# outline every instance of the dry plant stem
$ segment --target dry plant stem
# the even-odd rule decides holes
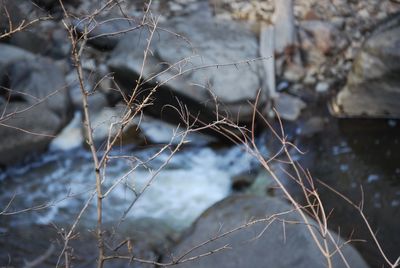
[[[385,261],[391,268],[395,268],[400,266],[400,256],[397,258],[395,262],[390,261],[386,254],[385,253],[370,224],[369,224],[368,220],[365,215],[362,208],[362,205],[357,205],[347,197],[327,184],[322,181],[318,180],[318,182],[331,191],[339,196],[358,211],[364,222],[380,253],[381,254]],[[361,204],[363,204],[363,200],[362,199]]]
[[[200,243],[183,253],[179,257],[175,258],[172,255],[172,260],[168,262],[161,263],[161,262],[154,261],[137,258],[133,256],[118,255],[108,256],[104,258],[108,260],[111,259],[125,259],[142,263],[152,264],[158,266],[166,267],[184,263],[192,261],[217,253],[221,252],[225,250],[231,249],[231,245],[227,244],[201,254],[196,255],[191,257],[186,257],[191,253],[213,242],[256,224],[266,223],[266,227],[256,236],[249,241],[252,241],[261,237],[266,230],[275,220],[290,224],[306,224],[302,222],[292,221],[288,221],[279,217],[281,216],[292,213],[296,211],[296,209],[291,209],[293,210],[284,211],[270,215],[270,216],[263,218],[249,221],[225,232],[218,234],[219,230],[216,235],[205,241]],[[118,247],[124,245],[128,241],[123,241]],[[313,228],[317,228],[317,226],[310,226]]]
[[[100,170],[101,168],[97,154],[97,150],[94,143],[93,132],[91,127],[91,123],[89,110],[88,99],[88,94],[85,88],[83,77],[83,73],[82,66],[80,60],[81,54],[85,45],[85,41],[82,42],[80,49],[78,47],[78,41],[75,37],[72,29],[70,29],[69,33],[72,45],[72,55],[78,77],[82,98],[82,102],[84,114],[84,126],[87,136],[87,142],[91,152],[94,163],[96,182],[97,204],[97,228],[96,233],[98,241],[98,263],[97,267],[99,268],[103,267],[104,257],[104,242],[102,226],[102,182]]]
[[[58,268],[61,261],[61,259],[66,250],[67,250],[69,242],[73,237],[74,232],[78,224],[84,213],[89,206],[91,202],[96,195],[96,191],[93,191],[92,193],[86,202],[84,206],[80,211],[78,215],[75,219],[75,220],[67,234],[63,237],[64,241],[64,246],[59,256],[56,266]],[[65,267],[68,268],[68,266]]]
[[[8,11],[5,5],[4,6],[4,10],[8,19],[9,29],[4,33],[0,34],[0,39],[2,39],[8,37],[9,37],[15,33],[18,32],[22,31],[27,28],[38,22],[51,19],[53,18],[51,16],[39,18],[36,19],[28,22],[26,20],[22,20],[19,25],[14,27],[12,20]]]
[[[37,136],[41,136],[51,138],[55,138],[55,136],[54,135],[50,135],[45,133],[41,133],[32,131],[17,127],[1,123],[0,122],[0,126],[13,129],[16,130],[29,134]]]
[[[107,143],[107,147],[102,157],[99,162],[102,166],[107,160],[109,154],[121,135],[124,129],[131,119],[137,116],[150,101],[152,96],[158,88],[154,87],[151,91],[149,95],[135,108],[133,112],[131,108],[124,116],[121,121],[120,127],[116,135],[110,140],[111,136],[110,135]],[[144,59],[142,63],[141,72],[136,85],[132,92],[131,98],[129,100],[126,107],[132,107],[133,102],[135,99],[136,94],[139,89],[141,85],[141,82],[143,70],[146,63],[147,55],[150,50],[149,48],[155,31],[158,23],[155,23],[151,31],[150,36],[147,41],[148,42],[146,50],[144,52]]]
[[[82,77],[82,71],[77,54],[76,50],[74,50],[74,58],[76,63],[78,63],[77,68],[79,75],[79,81],[83,97],[84,115],[84,124],[87,134],[88,140],[87,142],[91,150],[92,156],[94,162],[96,181],[97,203],[97,233],[99,253],[98,260],[98,267],[100,268],[103,266],[104,250],[104,243],[102,227],[102,186],[101,188],[102,181],[100,171],[99,161],[97,155],[97,151],[94,143],[89,111],[87,96],[86,92],[84,88]]]
[[[258,158],[263,167],[264,167],[273,178],[276,183],[278,184],[279,188],[283,191],[285,195],[292,204],[296,209],[306,224],[307,227],[314,241],[319,249],[326,259],[327,263],[327,267],[332,267],[332,265],[329,252],[329,248],[328,248],[326,243],[325,242],[322,246],[314,231],[310,226],[310,225],[309,221],[298,202],[294,200],[294,199],[280,180],[276,175],[271,169],[269,165],[266,162],[264,158],[259,155]],[[256,153],[261,154],[258,151],[256,148]],[[285,149],[286,154],[287,153],[287,149]],[[326,241],[325,237],[323,241]],[[255,144],[252,145],[255,146]]]
[[[5,123],[9,120],[25,112],[27,112],[37,106],[46,101],[47,99],[56,94],[61,90],[65,90],[65,87],[56,90],[52,92],[46,96],[42,98],[41,99],[36,97],[29,94],[16,91],[3,87],[0,87],[2,89],[7,91],[12,92],[33,98],[36,102],[29,106],[20,110],[15,109],[14,111],[6,113],[7,111],[7,105],[9,101],[9,99],[8,99],[4,108],[0,116],[0,126],[9,128],[23,132],[29,134],[38,136],[42,136],[52,138],[56,137],[55,136],[44,133],[40,133],[31,131],[30,130],[17,127],[7,124]]]
[[[251,145],[253,149],[250,148],[250,150],[257,158],[261,164],[265,169],[272,177],[284,194],[296,209],[308,228],[309,232],[318,248],[325,258],[327,262],[327,267],[332,267],[331,257],[329,252],[329,248],[327,242],[326,236],[322,236],[324,241],[322,246],[315,232],[312,228],[307,217],[303,211],[300,205],[293,197],[289,192],[281,181],[273,171],[270,167],[269,163],[265,159],[259,151],[256,144],[254,131],[255,129],[255,117],[258,112],[257,112],[256,108],[260,93],[259,93],[256,99],[256,102],[254,106],[252,129]],[[287,145],[292,146],[292,144],[287,142],[285,136],[282,124],[279,115],[275,109],[281,129],[281,135],[277,134],[275,131],[273,132],[280,141],[283,147],[284,153],[289,161],[288,161],[295,171],[296,175],[300,182],[302,177],[288,150]],[[270,129],[273,129],[271,125],[262,117]],[[321,231],[322,234],[326,234],[327,231],[324,227]],[[314,215],[316,219],[320,219],[318,214]]]
[[[118,132],[114,137],[110,143],[110,140],[101,160],[97,157],[97,150],[94,143],[93,134],[88,106],[88,94],[85,88],[82,67],[80,60],[83,49],[87,40],[88,31],[86,27],[84,32],[81,38],[83,41],[79,49],[78,46],[78,39],[76,39],[76,35],[73,28],[65,25],[68,30],[72,46],[72,56],[75,67],[77,73],[82,96],[82,100],[84,115],[84,126],[87,133],[87,142],[91,151],[95,169],[96,181],[97,207],[97,231],[96,231],[98,242],[98,260],[97,267],[99,268],[103,267],[104,262],[106,259],[104,254],[105,252],[105,246],[102,227],[102,199],[104,198],[102,192],[102,176],[101,169],[106,166],[109,153],[110,153],[114,145],[118,140],[123,130],[132,118],[135,117],[150,100],[150,96],[139,105],[133,114],[129,109],[121,121],[121,124]],[[58,0],[64,12],[65,18],[70,18],[61,0]],[[95,13],[90,16],[92,18],[114,1],[108,1],[106,5]],[[151,37],[148,41],[149,47],[154,32],[156,28],[156,24],[155,22]],[[146,49],[143,65],[146,63],[146,56],[150,49]],[[128,104],[132,104],[135,94],[133,94]],[[141,83],[138,84],[133,93],[135,93]],[[64,250],[65,252],[67,241]],[[155,89],[151,91],[154,93]]]

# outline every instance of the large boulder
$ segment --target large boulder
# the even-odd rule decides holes
[[[63,244],[56,239],[58,236],[57,230],[51,225],[23,224],[12,225],[8,217],[2,223],[2,232],[0,238],[0,245],[2,249],[0,252],[0,263],[7,263],[9,267],[30,267],[53,268],[57,266],[59,254],[62,250]],[[146,260],[157,262],[161,254],[166,253],[173,240],[177,235],[170,227],[160,221],[149,218],[144,218],[136,220],[123,222],[116,233],[115,228],[111,223],[104,223],[104,237],[108,246],[106,254],[111,255],[132,256]],[[79,239],[74,239],[70,241],[69,246],[74,249],[71,261],[72,267],[83,268],[91,268],[96,266],[97,247],[96,246],[97,240],[90,230],[92,225],[85,227],[78,226]],[[156,267],[155,265],[121,259],[116,259],[105,261],[104,268],[151,268]],[[44,261],[40,262],[36,261],[44,254],[47,256]],[[108,250],[109,246],[113,249]]]
[[[35,23],[23,31],[19,31],[11,35],[9,39],[9,44],[23,49],[33,53],[48,56],[53,58],[60,59],[68,57],[70,53],[71,44],[68,38],[67,32],[62,28],[64,27],[60,22],[50,21],[42,21]]]
[[[176,98],[186,104],[190,112],[204,122],[209,123],[217,119],[216,112],[237,122],[247,122],[251,121],[253,110],[248,101],[254,101],[258,91],[263,88],[261,61],[253,60],[258,58],[258,44],[257,39],[253,32],[241,23],[230,21],[220,21],[213,18],[206,12],[198,12],[186,17],[177,17],[160,26],[152,38],[143,70],[142,65],[149,35],[149,28],[142,28],[130,33],[120,42],[111,55],[109,62],[109,67],[115,74],[116,81],[130,94],[141,73],[147,81],[146,85],[141,90],[144,96],[150,92],[149,88],[157,84],[164,85],[154,94],[153,105],[146,111],[167,121],[174,121],[178,114],[167,115],[165,105],[177,105]],[[262,97],[258,105],[263,106],[266,99]]]
[[[46,13],[32,1],[16,0],[2,0],[0,3],[0,36],[4,35],[0,40],[34,53],[45,55],[60,59],[68,56],[70,51],[70,43],[63,24],[54,20],[44,19],[48,17],[48,13]],[[59,1],[57,0],[53,2],[59,3]]]
[[[103,50],[111,50],[115,48],[124,35],[124,34],[135,30],[140,28],[138,21],[132,19],[124,18],[113,18],[109,16],[95,18],[96,21],[89,19],[91,18],[83,19],[74,19],[70,22],[79,34],[87,34],[87,40],[88,44],[98,49]]]
[[[27,51],[20,48],[18,48],[14,46],[4,44],[0,44],[0,57],[1,55],[0,62],[0,71],[4,70],[5,67],[11,62],[15,62],[15,61],[24,59],[27,60],[33,60],[35,59],[35,55]]]
[[[2,139],[0,142],[0,165],[6,165],[22,159],[29,153],[36,153],[41,151],[48,145],[52,138],[70,119],[70,98],[62,71],[49,59],[37,56],[23,50],[9,46],[4,44],[0,44],[0,109],[2,113],[0,119],[0,135]]]
[[[228,244],[229,249],[200,258],[178,265],[178,267],[298,267],[326,267],[326,261],[313,240],[304,222],[298,213],[290,206],[279,199],[249,196],[231,196],[221,201],[203,213],[195,223],[192,230],[172,251],[172,255],[176,258],[203,242],[212,239],[209,243],[195,249],[184,257],[188,258],[207,253]],[[356,250],[351,245],[347,244],[340,248],[350,267],[362,268],[368,266]],[[251,220],[264,219],[276,213],[282,213],[273,222],[263,221],[246,227],[231,233],[219,239],[213,239],[218,235],[238,227]],[[341,258],[337,252],[332,257],[332,267],[346,267]],[[163,261],[170,261],[170,257],[165,257]],[[338,239],[337,243],[343,243],[342,239]],[[331,243],[330,248],[334,252],[334,247]],[[338,238],[337,234],[332,233],[333,237]],[[286,225],[281,221],[286,220]]]
[[[364,44],[361,50],[356,57],[345,88],[339,92],[332,104],[332,112],[336,115],[346,117],[400,118],[400,17],[400,13],[398,13],[378,26]]]
[[[59,117],[40,106],[34,107],[21,103],[12,103],[7,105],[6,110],[6,116],[16,111],[16,113],[6,120],[0,120],[0,135],[2,138],[0,142],[0,165],[7,165],[23,159],[28,155],[34,153],[39,153],[45,150],[47,146],[59,129],[61,125]],[[0,105],[2,111],[5,107],[4,104]]]

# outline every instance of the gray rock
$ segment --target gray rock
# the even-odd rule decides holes
[[[14,46],[9,45],[0,43],[0,71],[1,71],[11,62],[17,61],[22,59],[31,60],[35,59],[35,55],[27,51]]]
[[[78,77],[75,70],[73,70],[68,74],[66,76],[66,80],[68,84],[70,90],[71,100],[73,104],[75,110],[83,110],[82,95],[79,83]],[[109,107],[108,101],[106,95],[98,88],[88,96],[88,102],[89,110],[91,114],[100,112],[104,107]],[[85,80],[84,82],[87,88],[93,88],[95,83],[94,75],[90,76],[91,75],[89,72],[85,72]]]
[[[329,90],[330,86],[329,83],[325,82],[318,82],[315,88],[315,91],[318,93],[325,93]]]
[[[182,264],[176,267],[302,267],[325,267],[326,261],[312,239],[307,228],[304,224],[293,224],[287,223],[283,225],[281,221],[276,220],[268,226],[268,222],[261,222],[247,227],[232,233],[222,238],[218,239],[190,252],[185,258],[203,254],[228,244],[229,249]],[[192,230],[172,251],[173,256],[178,257],[200,243],[244,224],[251,220],[266,218],[273,214],[288,211],[292,211],[279,217],[280,219],[291,220],[295,222],[304,222],[297,212],[293,212],[291,206],[275,198],[271,198],[247,196],[231,196],[216,204],[201,215],[194,225]],[[359,268],[368,267],[357,251],[347,243],[341,248],[342,252],[350,266]],[[341,257],[337,253],[332,256],[333,267],[345,267]],[[163,261],[168,261],[169,257],[165,257]],[[336,239],[338,235],[331,232]],[[339,238],[338,243],[344,243]],[[329,249],[334,250],[333,244]]]
[[[31,28],[26,30],[17,32],[11,36],[10,40],[10,44],[36,54],[43,54],[46,50],[46,44],[49,44],[48,39],[44,38],[37,33],[34,29],[36,25]]]
[[[119,230],[121,235],[117,235],[116,240],[120,239],[121,242],[128,237],[134,250],[131,252],[135,257],[153,261],[159,261],[161,254],[167,254],[168,250],[172,245],[178,234],[174,230],[164,223],[156,219],[148,218],[141,218],[141,219],[130,221],[123,223]],[[124,260],[121,267],[133,267],[137,268],[142,267],[155,267],[154,265],[137,262],[130,263]],[[119,249],[117,252],[124,255],[129,255],[129,253],[126,246]],[[110,267],[116,267],[114,262],[109,262]]]
[[[240,61],[251,60],[257,58],[258,46],[256,38],[252,32],[240,23],[214,20],[205,14],[198,14],[187,17],[174,18],[165,25],[160,25],[160,29],[167,29],[168,31],[158,30],[154,35],[143,71],[143,76],[152,85],[157,83],[165,85],[155,95],[155,102],[152,107],[154,116],[160,117],[161,108],[168,104],[176,105],[176,97],[183,101],[194,115],[200,114],[200,119],[210,122],[216,119],[214,112],[216,112],[215,97],[219,104],[219,113],[240,122],[249,122],[253,111],[247,101],[254,101],[259,89],[263,87],[261,79],[262,67],[261,62],[254,61],[242,64],[223,65]],[[131,89],[139,75],[142,68],[143,56],[149,35],[148,30],[144,28],[127,35],[118,45],[110,57],[109,66],[111,70],[115,72],[115,78],[126,89]],[[264,105],[265,98],[258,104]],[[153,77],[163,71],[160,75]]]
[[[303,122],[301,122],[296,130],[296,134],[300,136],[301,137],[311,137],[316,134],[322,132],[326,126],[328,122],[328,120],[327,119],[322,117],[315,116],[310,118]]]
[[[231,178],[232,182],[232,186],[233,190],[238,191],[242,191],[249,187],[250,186],[256,181],[257,177],[257,171],[255,170],[251,170],[242,172],[241,173],[236,175]]]
[[[24,103],[8,103],[5,116],[16,111],[20,111],[6,120],[0,120],[0,135],[2,138],[0,141],[0,165],[6,165],[14,163],[23,159],[30,154],[35,154],[43,152],[54,136],[62,125],[59,117],[55,114],[45,109],[41,105],[33,107]],[[6,107],[2,104],[0,108],[2,110]]]
[[[59,134],[52,140],[49,146],[49,149],[55,151],[63,150],[65,151],[70,150],[81,147],[84,143],[84,137],[82,129],[82,114],[78,111],[75,113],[73,118],[66,127],[65,126]]]
[[[305,69],[301,66],[294,64],[290,64],[285,68],[283,78],[291,82],[299,82],[305,75]]]
[[[4,33],[9,32],[10,28],[10,20],[12,24],[13,25],[20,25],[22,21],[23,23],[24,16],[23,14],[18,7],[18,0],[6,0],[4,1],[0,1],[0,35]]]
[[[6,165],[21,160],[29,153],[38,153],[44,150],[57,132],[67,123],[70,118],[70,100],[63,74],[59,68],[49,59],[36,56],[20,49],[14,48],[6,45],[0,44],[0,85],[2,89],[0,92],[0,109],[2,113],[0,121],[0,135],[3,139],[0,142],[0,165]]]
[[[164,223],[158,220],[149,218],[143,218],[133,221],[124,221],[115,233],[115,226],[109,223],[104,223],[105,234],[104,235],[107,244],[107,248],[115,249],[122,241],[130,240],[131,253],[128,249],[128,243],[121,245],[117,250],[107,250],[108,255],[120,254],[126,256],[132,256],[149,260],[157,261],[161,254],[166,252],[176,234],[171,228]],[[1,238],[2,245],[7,245],[0,253],[0,259],[2,263],[7,262],[10,267],[26,267],[29,261],[37,260],[39,255],[41,257],[52,244],[55,250],[45,260],[38,265],[42,268],[52,268],[56,266],[60,252],[62,248],[56,239],[57,233],[52,226],[31,224],[30,225],[18,224],[17,226],[13,226],[12,230],[2,229]],[[96,258],[98,254],[97,247],[95,246],[97,242],[96,238],[87,228],[79,226],[77,232],[79,232],[79,239],[70,240],[69,246],[74,249],[71,261],[72,267],[87,268],[93,268],[96,264]],[[145,268],[156,267],[153,265],[136,262],[132,262],[126,259],[115,259],[104,262],[104,268]]]
[[[176,126],[160,120],[154,118],[150,116],[143,115],[139,118],[135,118],[134,120],[137,125],[140,129],[145,138],[146,143],[167,144],[178,145],[182,140],[182,135],[176,135],[176,133],[183,133],[185,130]],[[218,141],[213,137],[212,137],[195,132],[192,132],[187,135],[184,142],[193,145],[203,145]]]
[[[42,21],[34,24],[25,30],[14,33],[10,38],[9,42],[10,44],[21,48],[36,54],[40,54],[54,58],[58,59],[63,58],[69,56],[71,45],[70,41],[66,32],[63,28],[64,26],[60,23],[56,23],[53,21]]]
[[[264,197],[267,195],[273,195],[274,193],[274,186],[276,189],[276,186],[273,179],[269,173],[262,169],[258,173],[254,181],[249,188],[246,189],[244,193],[249,195],[256,196],[260,196]]]
[[[63,123],[68,120],[68,112],[71,105],[67,86],[62,71],[49,59],[38,57],[32,60],[26,60],[24,59],[13,61],[2,70],[1,75],[4,84],[6,84],[11,91],[11,99],[22,99],[26,104],[36,105],[41,99],[44,107],[59,116]]]
[[[104,144],[107,140],[109,136],[114,137],[118,132],[121,125],[120,123],[123,117],[126,112],[126,106],[120,105],[114,107],[104,107],[94,113],[92,113],[91,120],[92,125],[91,125],[93,133],[92,133],[95,144],[99,146]],[[137,126],[132,119],[126,126],[122,134],[122,138],[118,144],[127,144],[132,143],[139,144],[143,143],[143,137],[140,132]],[[87,136],[85,129],[82,129],[82,132]],[[82,128],[85,126],[81,125]]]
[[[299,32],[301,43],[301,47],[304,53],[305,58],[308,63],[315,64],[319,64],[323,63],[326,59],[325,57],[328,55],[332,55],[336,53],[345,47],[348,43],[341,32],[336,28],[334,24],[329,22],[316,20],[310,20],[301,22]]]
[[[284,93],[280,93],[278,97],[275,101],[275,107],[278,113],[281,118],[286,120],[293,121],[297,119],[300,116],[301,112],[306,106],[305,102],[303,102],[300,98]]]
[[[400,13],[399,13],[380,25],[365,42],[361,50],[356,57],[345,88],[341,90],[334,100],[331,111],[336,115],[344,117],[367,117],[400,118],[400,18]]]
[[[97,18],[96,21],[90,20],[90,22],[86,20],[78,20],[76,19],[72,20],[72,24],[76,29],[78,33],[83,34],[87,30],[88,39],[88,43],[96,48],[104,50],[111,50],[116,47],[116,46],[124,34],[137,29],[140,28],[137,20],[130,19],[126,18]]]

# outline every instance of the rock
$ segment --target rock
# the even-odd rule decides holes
[[[25,50],[9,45],[0,43],[0,71],[1,71],[11,62],[12,62],[23,59],[27,60],[31,60],[35,59],[35,55]]]
[[[158,144],[167,144],[178,145],[182,140],[182,135],[185,130],[181,127],[167,123],[163,121],[145,115],[135,120],[135,121],[146,138],[147,142]],[[199,146],[208,144],[213,142],[217,142],[215,138],[208,136],[200,134],[202,133],[190,132],[186,137],[184,141],[190,144]]]
[[[319,93],[325,93],[329,90],[330,86],[329,83],[325,82],[318,82],[315,88],[316,92]]]
[[[232,177],[232,189],[236,191],[241,191],[247,188],[255,182],[257,178],[257,172],[254,170],[249,170],[251,171],[240,172],[242,173],[236,175]]]
[[[167,254],[167,249],[176,237],[176,232],[160,220],[149,218],[143,218],[136,220],[125,220],[118,228],[116,233],[115,226],[108,222],[104,222],[104,235],[107,245],[107,254],[119,254],[125,256],[132,256],[148,260],[157,261],[162,254]],[[28,261],[30,265],[33,260],[38,260],[38,256],[44,256],[44,254],[49,247],[53,247],[53,251],[43,262],[39,263],[39,267],[44,268],[51,268],[57,266],[58,257],[62,247],[55,238],[58,234],[56,230],[50,225],[31,224],[18,224],[10,230],[2,230],[2,245],[6,245],[0,253],[0,259],[3,264],[5,259],[10,267],[27,267]],[[92,268],[96,263],[96,257],[98,253],[96,245],[97,241],[95,236],[88,229],[89,227],[79,226],[76,231],[79,235],[79,239],[74,239],[69,242],[70,247],[74,249],[71,263],[74,267],[85,268]],[[114,259],[104,262],[104,268],[148,268],[155,267],[154,265],[130,261],[126,259]],[[121,242],[128,241],[130,242],[117,247]],[[109,246],[116,251],[109,250]],[[29,232],[25,231],[30,228]]]
[[[278,113],[281,118],[286,120],[293,121],[297,119],[300,115],[302,108],[303,110],[306,106],[306,105],[301,99],[285,93],[280,93],[278,98],[275,101],[275,107]]]
[[[273,188],[276,187],[276,186],[273,179],[269,174],[268,172],[264,170],[260,170],[251,186],[250,187],[246,189],[245,193],[249,195],[256,196],[260,196],[264,197],[271,191],[273,191]]]
[[[20,25],[23,21],[24,19],[24,15],[18,7],[18,0],[6,0],[0,2],[0,35],[1,35],[10,31],[10,23],[11,21],[12,25],[16,26]]]
[[[177,233],[173,229],[163,222],[159,220],[151,218],[139,218],[141,219],[126,221],[120,226],[117,234],[112,239],[117,242],[129,239],[132,252],[129,252],[127,244],[115,251],[121,255],[132,255],[138,258],[155,261],[155,262],[159,260],[161,255],[168,254],[168,250],[172,245],[174,241],[177,237]],[[121,266],[116,266],[114,261],[110,262],[108,267],[127,267],[142,268],[157,267],[153,265],[136,262],[130,262],[126,260],[121,260]],[[114,226],[110,226],[111,233],[113,233]]]
[[[345,26],[345,22],[346,22],[344,18],[342,17],[332,17],[330,21],[331,21],[331,22],[337,29],[342,30],[343,30]]]
[[[40,36],[38,32],[37,32],[31,28],[26,30],[17,32],[12,35],[10,39],[10,44],[36,54],[44,54],[46,50],[47,44],[49,44],[48,39],[44,38],[41,38],[44,36]],[[32,28],[37,28],[35,24]]]
[[[316,74],[315,72],[310,72],[310,71],[309,69],[303,80],[303,83],[307,85],[314,85],[317,81],[316,76],[315,78]]]
[[[71,121],[57,136],[57,137],[52,140],[49,146],[50,150],[64,150],[64,151],[73,149],[78,148],[84,143],[84,139],[82,129],[82,116],[80,112],[75,112],[74,117]]]
[[[305,137],[309,138],[313,136],[318,133],[322,132],[326,126],[328,122],[325,118],[315,116],[308,119],[304,122],[301,122],[299,126],[296,130],[296,134],[301,137]]]
[[[169,10],[173,12],[179,12],[183,10],[183,7],[179,4],[172,2],[168,2],[169,6]]]
[[[163,120],[176,122],[177,114],[171,109],[165,109],[166,105],[177,106],[177,98],[188,107],[190,113],[197,116],[204,122],[209,123],[217,119],[215,99],[219,103],[218,111],[221,116],[226,116],[236,122],[251,122],[253,110],[247,101],[254,101],[258,91],[263,85],[260,75],[262,71],[262,63],[257,61],[245,62],[258,57],[258,45],[255,35],[242,24],[234,21],[220,21],[212,19],[210,15],[194,13],[192,16],[175,18],[171,19],[167,25],[160,25],[160,27],[179,34],[178,35],[165,31],[159,31],[155,33],[150,48],[151,53],[147,54],[147,60],[143,70],[144,79],[148,79],[164,70],[161,74],[149,80],[145,87],[148,88],[158,84],[166,85],[155,92],[152,106],[147,108],[147,112],[157,117],[163,116]],[[125,90],[132,89],[141,71],[144,51],[149,33],[145,28],[128,34],[118,45],[110,56],[109,67],[115,74],[115,78]],[[259,104],[261,108],[265,103],[265,98],[261,98]],[[244,62],[243,64],[231,64],[239,61]],[[167,114],[169,110],[174,113]]]
[[[83,34],[85,32],[85,28],[88,32],[88,43],[94,47],[103,50],[111,50],[116,47],[121,38],[127,33],[131,31],[136,30],[140,28],[138,19],[136,20],[125,18],[113,18],[101,17],[94,20],[80,20],[76,19],[72,20],[72,24],[76,29],[79,34]]]
[[[5,120],[1,120],[0,131],[0,135],[2,138],[0,141],[0,166],[11,164],[24,159],[27,155],[44,151],[49,143],[59,130],[62,125],[60,118],[55,114],[43,108],[43,105],[33,107],[24,103],[8,103],[5,114],[3,118],[7,117],[15,111],[19,111],[13,116],[9,116],[9,119]],[[0,109],[4,112],[5,106],[1,105]]]
[[[368,19],[372,16],[371,15],[368,11],[367,9],[363,8],[364,9],[360,9],[357,13],[358,16],[363,19]]]
[[[306,62],[314,64],[320,64],[325,61],[325,57],[328,55],[332,55],[344,48],[347,44],[347,40],[343,37],[339,30],[331,23],[323,21],[315,20],[311,20],[307,21],[301,21],[299,32],[301,44],[300,43],[301,48],[305,54]]]
[[[0,44],[0,85],[2,89],[0,93],[1,102],[0,109],[3,113],[1,123],[3,124],[0,128],[0,136],[4,138],[0,142],[0,164],[5,165],[21,160],[29,153],[38,153],[44,150],[58,131],[67,123],[70,118],[70,100],[63,74],[59,68],[49,59],[36,56],[23,50],[6,45]]]
[[[301,80],[305,75],[305,69],[301,66],[295,64],[291,64],[287,66],[284,71],[284,78],[289,81],[292,82],[297,82]]]
[[[326,266],[326,260],[315,244],[305,224],[293,224],[287,223],[283,225],[280,220],[276,220],[269,225],[267,221],[255,224],[229,234],[224,237],[211,242],[190,252],[185,258],[189,258],[197,255],[206,253],[228,244],[229,249],[225,250],[178,265],[177,267],[297,267],[322,267]],[[176,258],[190,249],[211,238],[240,226],[251,220],[262,219],[277,213],[292,211],[279,217],[280,219],[291,220],[295,222],[303,222],[302,218],[287,204],[275,198],[244,196],[231,196],[214,205],[202,214],[194,224],[191,231],[174,247],[171,254]],[[368,267],[357,251],[348,244],[344,244],[341,250],[350,266],[359,268]],[[341,258],[337,252],[332,257],[332,267],[346,267]],[[332,252],[336,249],[330,242],[329,247]],[[163,261],[169,261],[170,257],[164,257]],[[339,244],[343,243],[343,239],[337,239]],[[331,232],[336,239],[338,234]]]
[[[343,117],[400,118],[400,16],[400,12],[396,15],[379,25],[365,42],[362,47],[360,52],[356,55],[351,72],[349,73],[346,86],[339,93],[333,101],[331,107],[331,111],[334,115]]]
[[[69,56],[70,52],[71,45],[70,41],[66,32],[63,28],[64,26],[59,24],[52,21],[46,20],[48,21],[41,21],[34,24],[25,30],[14,33],[10,38],[9,43],[13,45],[21,48],[36,54],[40,54],[51,57],[57,59],[61,59]]]
[[[36,105],[39,100],[42,100],[44,107],[59,116],[62,122],[66,122],[69,118],[70,100],[67,87],[65,81],[64,76],[60,69],[49,59],[38,57],[31,60],[20,59],[12,62],[3,69],[0,76],[2,79],[2,85],[12,90],[11,91],[11,99],[22,100],[27,104]]]
[[[71,95],[71,99],[75,110],[82,110],[83,103],[82,102],[82,95],[77,75],[75,70],[73,70],[66,76],[66,80],[69,86]],[[89,109],[91,113],[96,113],[100,111],[105,107],[110,106],[106,95],[98,87],[95,92],[94,92],[88,96],[88,101]],[[88,88],[93,88],[95,83],[95,75],[93,75],[93,72],[85,72],[86,76],[85,83]]]
[[[97,147],[99,146],[103,146],[107,140],[109,136],[113,137],[117,134],[119,129],[121,125],[120,123],[125,114],[127,110],[125,105],[118,104],[117,106],[113,107],[102,107],[102,109],[95,111],[92,110],[91,115],[91,129],[92,127],[94,141]],[[118,142],[119,145],[136,144],[136,145],[145,144],[146,141],[137,124],[139,120],[138,118],[134,118],[129,121],[127,125],[126,125]],[[88,134],[81,123],[82,132],[86,138]]]

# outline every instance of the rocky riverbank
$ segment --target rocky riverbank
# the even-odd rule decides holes
[[[273,21],[274,5],[272,1],[243,2],[239,1],[216,1],[209,4],[205,1],[185,1],[153,2],[152,11],[160,29],[156,31],[156,38],[151,42],[145,64],[142,68],[143,55],[151,29],[140,21],[143,4],[138,1],[105,8],[93,22],[88,19],[75,19],[71,22],[79,32],[89,28],[88,47],[83,55],[82,62],[88,90],[93,90],[89,97],[89,103],[94,117],[122,100],[115,88],[127,95],[139,77],[146,79],[146,88],[159,87],[152,97],[152,105],[146,108],[146,113],[174,124],[181,121],[179,114],[168,106],[186,105],[190,114],[203,124],[211,123],[224,117],[240,124],[249,125],[252,118],[253,108],[248,102],[254,103],[258,90],[262,92],[257,108],[267,115],[270,101],[265,74],[258,53],[258,30],[261,25]],[[276,88],[280,95],[274,99],[274,104],[284,119],[295,120],[308,105],[314,105],[319,99],[326,100],[333,114],[342,117],[398,117],[398,57],[398,15],[391,15],[400,9],[398,3],[391,1],[348,2],[344,1],[323,2],[311,1],[294,2],[294,11],[297,34],[295,51],[301,58],[291,63],[286,61],[278,74]],[[7,137],[8,142],[0,145],[2,155],[7,155],[7,159],[0,159],[3,165],[20,160],[27,154],[43,151],[70,119],[75,110],[80,110],[81,104],[79,84],[68,54],[71,46],[62,21],[63,11],[55,1],[38,2],[39,6],[19,1],[6,1],[2,8],[3,16],[8,12],[15,26],[25,18],[35,22],[25,30],[4,36],[1,52],[2,87],[14,90],[12,94],[3,90],[2,99],[2,137]],[[71,13],[77,15],[96,10],[96,3],[73,1],[65,3]],[[32,120],[22,120],[15,117],[34,104],[35,109],[28,115],[39,119],[35,112],[50,117],[31,126]],[[143,87],[135,98],[137,104],[151,92]],[[21,141],[31,136],[29,132],[40,134],[26,144]],[[3,19],[0,28],[7,33],[8,21]],[[121,18],[120,7],[131,19]],[[20,81],[19,75],[27,76],[26,81]],[[30,58],[38,64],[29,63]],[[27,130],[25,134],[17,129]]]

